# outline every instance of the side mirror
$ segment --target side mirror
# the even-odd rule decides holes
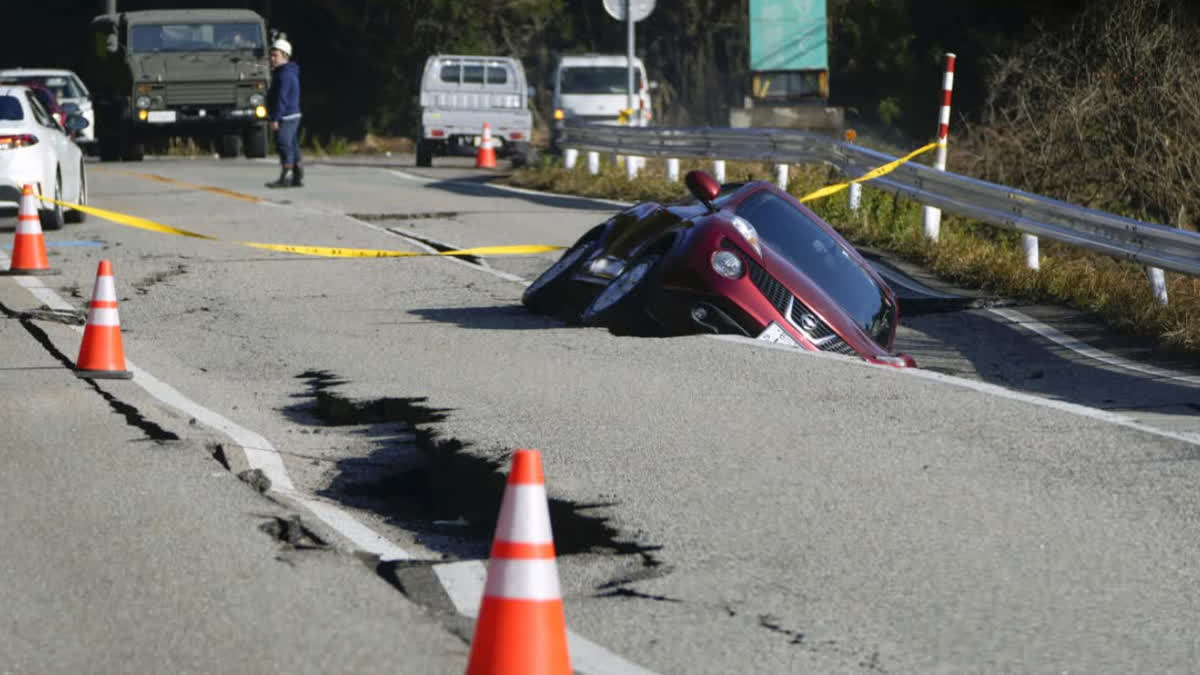
[[[76,114],[69,114],[66,119],[65,124],[66,129],[71,132],[77,132],[81,131],[89,126],[88,120],[83,116]]]
[[[648,84],[649,91],[657,91],[659,87],[659,83],[656,81],[650,81]]]
[[[527,99],[531,100],[535,99],[537,91],[534,86],[527,86]]]
[[[119,42],[117,34],[115,32],[109,34],[106,38],[106,49],[108,53],[113,54],[117,53],[119,50]]]
[[[685,183],[691,193],[712,212],[716,211],[712,203],[720,192],[720,185],[713,176],[701,170],[691,170],[685,176]]]

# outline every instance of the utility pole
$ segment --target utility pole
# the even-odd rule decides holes
[[[105,9],[104,14],[117,14],[117,0],[105,0]]]

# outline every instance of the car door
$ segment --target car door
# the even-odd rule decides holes
[[[43,194],[52,195],[57,171],[61,167],[61,187],[63,200],[77,199],[79,194],[80,178],[78,169],[80,157],[78,148],[31,90],[27,90],[26,95],[35,120],[39,126],[38,135],[40,139],[44,138],[47,145],[44,161],[43,178]]]

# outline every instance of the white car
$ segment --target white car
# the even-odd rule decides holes
[[[18,85],[0,85],[0,204],[18,205],[23,184],[32,185],[35,194],[54,197],[59,200],[83,205],[87,204],[87,181],[82,150],[67,134],[86,127],[86,120],[80,115],[69,115],[65,129],[58,124],[30,88]],[[39,211],[42,228],[50,230],[61,228],[64,222],[83,222],[86,214],[49,202],[40,202]]]
[[[92,99],[89,91],[81,80],[73,71],[62,69],[50,69],[16,68],[0,70],[0,83],[22,84],[27,83],[39,84],[51,90],[60,106],[72,103],[78,106],[79,114],[89,121],[89,125],[80,132],[76,140],[82,145],[94,144],[96,138],[95,127],[95,116]]]

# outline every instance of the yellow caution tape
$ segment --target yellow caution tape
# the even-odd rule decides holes
[[[893,171],[901,165],[926,152],[938,147],[939,142],[932,142],[914,151],[903,157],[876,168],[853,180],[821,188],[803,197],[798,201],[805,202],[817,199],[840,191],[855,183],[864,182],[884,175]]]
[[[440,252],[422,252],[391,250],[310,246],[235,241],[230,243],[261,249],[304,255],[327,257],[371,258],[437,256],[477,256],[524,255],[560,250],[564,246],[540,245],[517,245],[476,247]],[[50,202],[120,224],[151,231],[212,241],[222,241],[214,237],[167,225],[146,219],[94,207],[70,203],[43,196],[41,200]]]

